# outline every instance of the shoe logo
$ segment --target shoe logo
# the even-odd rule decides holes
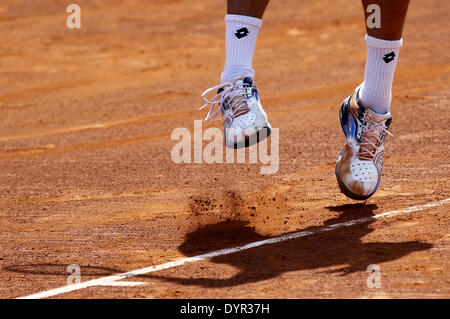
[[[391,52],[389,53],[385,55],[384,54],[383,60],[386,62],[384,63],[389,63],[394,60],[395,56],[396,56],[394,52]]]
[[[249,32],[247,28],[245,27],[242,28],[236,31],[235,36],[239,39],[240,39],[248,35]]]
[[[247,88],[245,90],[246,97],[247,99],[252,97],[253,93],[253,88],[251,87]]]

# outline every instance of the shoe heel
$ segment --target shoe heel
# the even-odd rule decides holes
[[[349,98],[347,98],[347,99],[343,101],[339,109],[339,115],[341,127],[345,136],[347,136],[348,128],[347,129],[348,117],[348,108]]]

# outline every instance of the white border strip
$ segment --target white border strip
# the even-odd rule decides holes
[[[428,208],[440,206],[445,204],[450,201],[450,197],[436,202],[425,204],[379,214],[369,217],[331,225],[315,231],[301,231],[289,234],[279,236],[263,240],[232,248],[224,249],[192,257],[185,258],[162,264],[139,269],[128,272],[70,285],[22,297],[17,299],[38,299],[50,297],[94,286],[106,286],[119,285],[124,286],[129,284],[124,283],[119,283],[116,281],[128,278],[175,267],[192,262],[199,261],[218,256],[226,255],[264,245],[276,243],[289,240],[307,236],[339,228],[352,226],[358,224],[364,223],[375,219],[418,211]],[[133,282],[128,286],[133,286],[137,284]]]

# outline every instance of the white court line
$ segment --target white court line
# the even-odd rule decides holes
[[[263,240],[232,248],[224,249],[192,257],[184,258],[171,262],[139,269],[124,273],[100,278],[45,291],[19,298],[17,299],[38,299],[50,297],[94,286],[113,286],[116,281],[153,272],[180,266],[187,263],[204,260],[210,258],[218,256],[226,255],[264,245],[276,243],[289,240],[307,236],[339,228],[351,226],[367,222],[384,217],[391,217],[395,215],[409,213],[422,210],[427,208],[439,206],[443,205],[450,201],[450,197],[433,203],[425,204],[388,212],[368,217],[350,221],[331,225],[315,231],[300,231]],[[124,283],[123,285],[128,285]]]

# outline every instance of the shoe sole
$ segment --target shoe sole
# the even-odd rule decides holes
[[[366,195],[355,194],[355,193],[348,189],[344,183],[342,181],[340,175],[340,163],[343,152],[345,148],[345,146],[343,150],[342,150],[336,163],[335,172],[335,173],[339,187],[342,193],[351,199],[356,200],[366,200],[372,196],[376,191],[379,185],[380,181],[380,179],[377,183],[374,190],[370,194]],[[342,130],[343,130],[344,134],[346,133],[344,129],[343,119],[342,115],[345,110],[344,111],[345,104],[347,100],[345,100],[341,105],[339,112],[340,121]]]
[[[237,143],[229,143],[228,141],[224,141],[227,147],[238,149],[236,148],[245,148],[258,143],[269,137],[271,135],[271,131],[272,129],[270,125],[268,126],[264,126],[256,132],[256,142],[255,140],[250,138],[250,136],[245,136],[245,141]],[[266,134],[261,134],[262,130],[266,130]]]

